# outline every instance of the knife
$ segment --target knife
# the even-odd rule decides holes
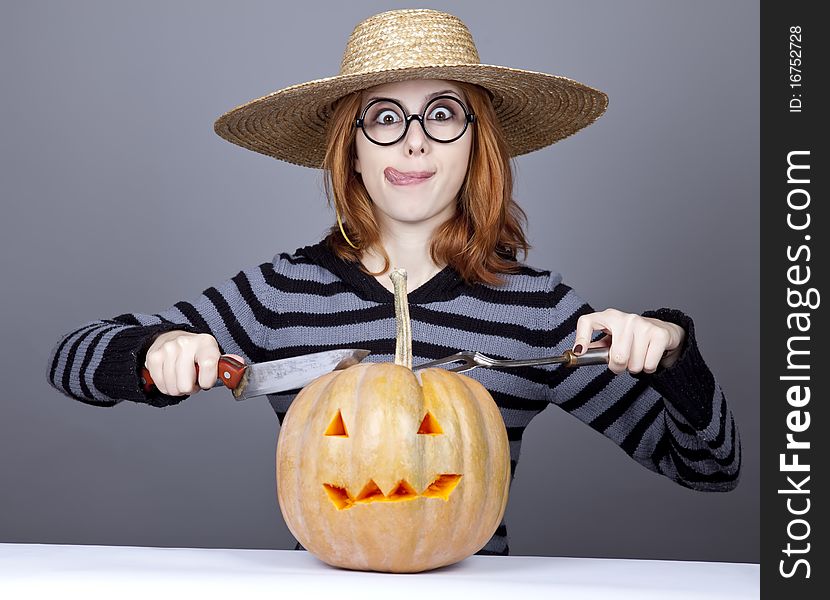
[[[225,386],[230,389],[237,400],[242,400],[271,393],[304,387],[317,378],[334,370],[345,369],[362,361],[372,351],[361,349],[336,349],[321,352],[247,365],[229,356],[220,357],[217,371],[220,376],[213,387]],[[155,384],[147,368],[142,367],[142,385],[145,392],[150,394],[155,388]],[[196,363],[196,374],[198,378],[199,367]]]

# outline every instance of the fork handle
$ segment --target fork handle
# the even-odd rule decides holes
[[[567,350],[562,354],[570,360],[563,365],[571,367],[577,366],[603,364],[608,364],[609,356],[609,347],[602,347],[600,348],[590,348],[581,355],[577,355],[571,350]]]

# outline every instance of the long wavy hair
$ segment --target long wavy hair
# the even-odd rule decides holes
[[[436,228],[430,243],[430,255],[435,264],[450,264],[468,285],[481,282],[499,286],[503,281],[497,274],[518,272],[521,267],[517,261],[518,250],[522,250],[524,260],[531,246],[527,242],[522,224],[527,224],[527,215],[512,198],[513,176],[508,147],[489,94],[484,88],[463,82],[453,82],[461,87],[467,99],[468,107],[477,117],[470,131],[474,136],[466,176],[456,199],[457,207],[455,215]],[[381,275],[390,269],[390,260],[381,243],[381,235],[373,212],[371,198],[354,166],[356,156],[355,141],[357,130],[353,125],[361,110],[361,92],[357,91],[336,101],[327,132],[327,146],[323,169],[325,191],[329,207],[334,202],[347,236],[359,248],[353,248],[344,238],[336,221],[329,230],[324,241],[334,254],[347,261],[357,262],[361,270],[368,275]],[[360,261],[364,248],[373,248],[384,257],[385,265],[380,272],[369,272]]]

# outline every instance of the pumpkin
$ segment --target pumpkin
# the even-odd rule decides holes
[[[506,429],[496,403],[483,385],[470,377],[438,367],[412,371],[411,332],[406,292],[406,270],[394,269],[390,276],[394,282],[396,322],[396,354],[394,363],[361,363],[323,375],[304,387],[294,399],[284,418],[277,443],[276,466],[278,501],[285,523],[299,542],[311,553],[329,565],[351,569],[404,573],[424,571],[457,562],[479,551],[493,535],[505,512],[510,482],[510,453]]]

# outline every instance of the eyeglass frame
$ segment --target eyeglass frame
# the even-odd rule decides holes
[[[362,112],[360,117],[356,118],[353,126],[362,130],[367,140],[377,145],[384,146],[388,146],[396,144],[406,137],[410,125],[413,119],[418,120],[426,136],[433,141],[440,143],[451,143],[461,138],[467,130],[469,124],[476,122],[476,117],[474,113],[469,112],[464,102],[454,96],[446,95],[442,95],[431,99],[424,107],[420,114],[409,114],[406,110],[400,103],[393,99],[387,98],[377,98],[368,103]],[[461,106],[465,116],[464,128],[456,137],[450,140],[441,140],[430,135],[425,126],[424,117],[429,107],[435,102],[442,99],[450,99],[456,101]],[[379,142],[371,138],[366,131],[364,124],[365,117],[370,107],[381,102],[389,102],[399,107],[404,116],[405,126],[400,136],[392,142]]]

